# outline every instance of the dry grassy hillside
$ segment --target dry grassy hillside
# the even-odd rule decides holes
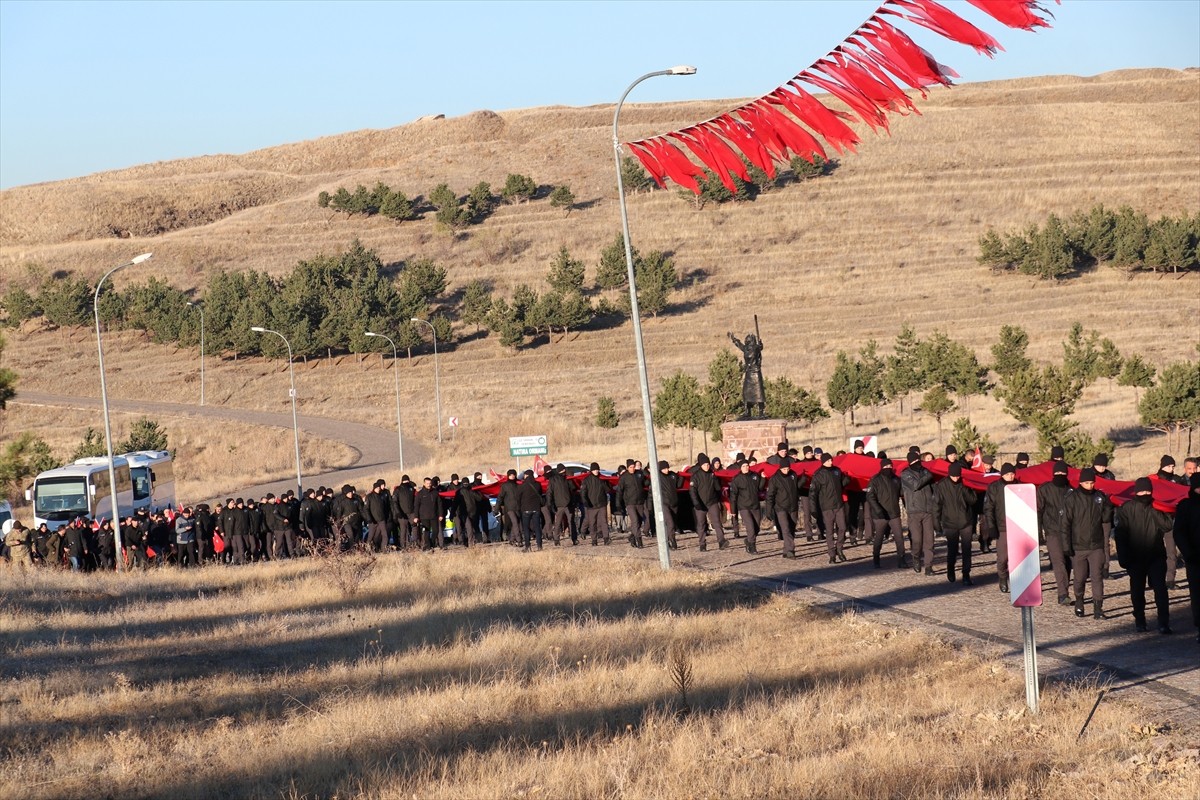
[[[923,334],[942,328],[986,354],[1002,323],[1020,323],[1030,330],[1034,357],[1057,358],[1061,339],[1076,318],[1157,364],[1191,355],[1200,336],[1200,276],[1125,275],[1107,267],[1060,284],[992,274],[975,264],[978,236],[989,226],[1007,229],[1095,205],[1131,205],[1153,216],[1200,209],[1200,71],[1138,70],[1087,78],[1051,77],[969,85],[934,92],[917,115],[895,121],[891,138],[870,136],[827,178],[770,192],[752,203],[696,210],[670,190],[630,198],[631,226],[637,248],[671,250],[687,278],[677,300],[686,310],[646,323],[652,383],[679,367],[699,375],[730,329],[745,332],[757,312],[766,346],[765,373],[823,385],[838,349],[856,349],[870,336],[887,345],[906,321]],[[26,263],[93,274],[145,249],[156,253],[137,278],[155,274],[183,288],[200,288],[217,269],[256,268],[285,273],[297,259],[340,249],[356,236],[388,262],[428,255],[448,267],[452,288],[485,277],[503,294],[522,281],[540,285],[550,256],[563,244],[591,264],[619,228],[609,140],[612,107],[555,107],[422,121],[384,131],[364,131],[250,153],[156,164],[0,193],[0,275],[3,281],[27,281]],[[639,425],[631,418],[614,439],[584,430],[597,394],[612,394],[631,416],[638,407],[633,351],[628,327],[585,333],[513,354],[490,339],[468,342],[442,358],[443,406],[464,419],[462,447],[502,451],[502,436],[532,427],[561,426],[579,447],[605,444],[617,451],[637,441]],[[316,207],[316,192],[383,181],[413,196],[444,180],[462,193],[480,179],[499,186],[508,172],[524,172],[543,184],[568,183],[584,207],[566,216],[543,201],[504,208],[462,236],[438,232],[430,219],[398,225],[383,219],[351,219]],[[96,394],[94,356],[77,337],[13,333],[6,356],[29,388]],[[343,391],[344,373],[315,364],[299,377],[306,412],[388,421],[392,378],[375,364]],[[113,339],[111,390],[129,397],[168,397],[195,362],[128,333]],[[230,404],[283,409],[273,392],[281,364],[212,363],[215,396]],[[659,133],[731,108],[733,100],[629,107],[623,115],[623,139]],[[1104,387],[1086,398],[1079,419],[1095,434],[1133,423],[1132,396]],[[414,436],[430,434],[432,367],[427,358],[404,374]],[[971,410],[1014,450],[1033,442],[985,400]],[[179,216],[204,223],[127,241],[98,233],[107,227],[135,231]],[[885,410],[877,422],[920,440],[933,439],[932,423],[909,423]],[[840,425],[815,433],[840,437]]]

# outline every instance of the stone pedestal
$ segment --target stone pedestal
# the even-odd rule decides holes
[[[748,457],[753,454],[762,462],[775,453],[777,444],[787,439],[786,431],[787,425],[786,421],[781,419],[752,419],[727,422],[721,425],[722,437],[723,459],[726,467],[731,465],[737,453],[742,452]]]

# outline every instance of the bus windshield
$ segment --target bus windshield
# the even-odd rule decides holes
[[[135,501],[140,501],[149,498],[151,494],[151,480],[149,467],[135,467],[130,469],[133,487],[133,496]]]
[[[77,516],[87,516],[89,512],[86,479],[82,477],[66,477],[62,478],[46,478],[37,481],[35,487],[35,516],[50,521],[59,521],[72,519]]]

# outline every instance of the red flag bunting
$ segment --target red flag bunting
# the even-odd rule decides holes
[[[1002,48],[996,39],[934,0],[887,0],[863,24],[826,55],[770,93],[708,121],[657,137],[626,143],[632,153],[661,188],[668,178],[698,194],[705,172],[688,158],[688,152],[718,177],[726,187],[733,191],[732,175],[750,180],[742,158],[775,178],[775,161],[785,161],[791,152],[811,160],[814,155],[826,156],[818,136],[839,153],[854,152],[860,137],[847,123],[859,118],[876,131],[890,131],[888,114],[920,113],[901,83],[925,97],[928,86],[951,86],[958,73],[939,62],[884,16],[910,21],[955,42],[965,44],[990,57]],[[966,0],[1005,26],[1026,30],[1050,26],[1044,15],[1051,16],[1037,0]],[[844,103],[854,114],[831,109],[808,92],[801,83],[821,89]]]

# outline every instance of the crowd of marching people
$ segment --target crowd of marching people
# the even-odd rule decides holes
[[[527,551],[564,544],[611,545],[615,535],[637,549],[655,534],[651,480],[661,487],[664,536],[670,549],[680,549],[679,533],[695,532],[699,551],[728,549],[737,539],[748,554],[756,555],[762,529],[774,530],[785,559],[796,559],[797,541],[822,542],[829,564],[845,562],[847,547],[870,544],[873,567],[883,569],[885,543],[895,550],[894,567],[934,577],[936,538],[945,539],[945,577],[949,582],[975,583],[974,555],[994,552],[999,590],[1010,592],[1004,487],[1014,483],[1035,483],[1039,533],[1053,573],[1058,602],[1084,618],[1089,588],[1093,617],[1104,616],[1105,581],[1115,576],[1114,558],[1129,580],[1135,626],[1147,631],[1145,591],[1152,590],[1159,633],[1171,634],[1168,591],[1175,588],[1180,560],[1186,565],[1194,625],[1200,630],[1200,475],[1195,457],[1186,459],[1180,476],[1168,454],[1155,474],[1118,482],[1102,453],[1083,469],[1069,467],[1056,447],[1049,461],[1031,467],[1027,454],[996,468],[994,459],[978,453],[969,465],[951,445],[940,459],[913,446],[902,461],[864,451],[860,441],[851,453],[830,453],[808,446],[798,451],[784,442],[764,461],[739,454],[728,468],[703,454],[677,473],[664,460],[652,471],[631,458],[609,473],[593,462],[588,469],[547,465],[539,472],[454,476],[445,484],[435,475],[416,484],[405,474],[394,487],[381,478],[361,493],[352,485],[246,498],[132,515],[120,522],[121,549],[111,521],[78,518],[52,532],[44,524],[34,531],[14,519],[4,523],[4,544],[10,562],[85,570],[113,570],[119,559],[132,569],[171,563],[183,569],[213,563],[234,565],[303,556],[322,545],[383,551],[427,551],[502,541]]]

